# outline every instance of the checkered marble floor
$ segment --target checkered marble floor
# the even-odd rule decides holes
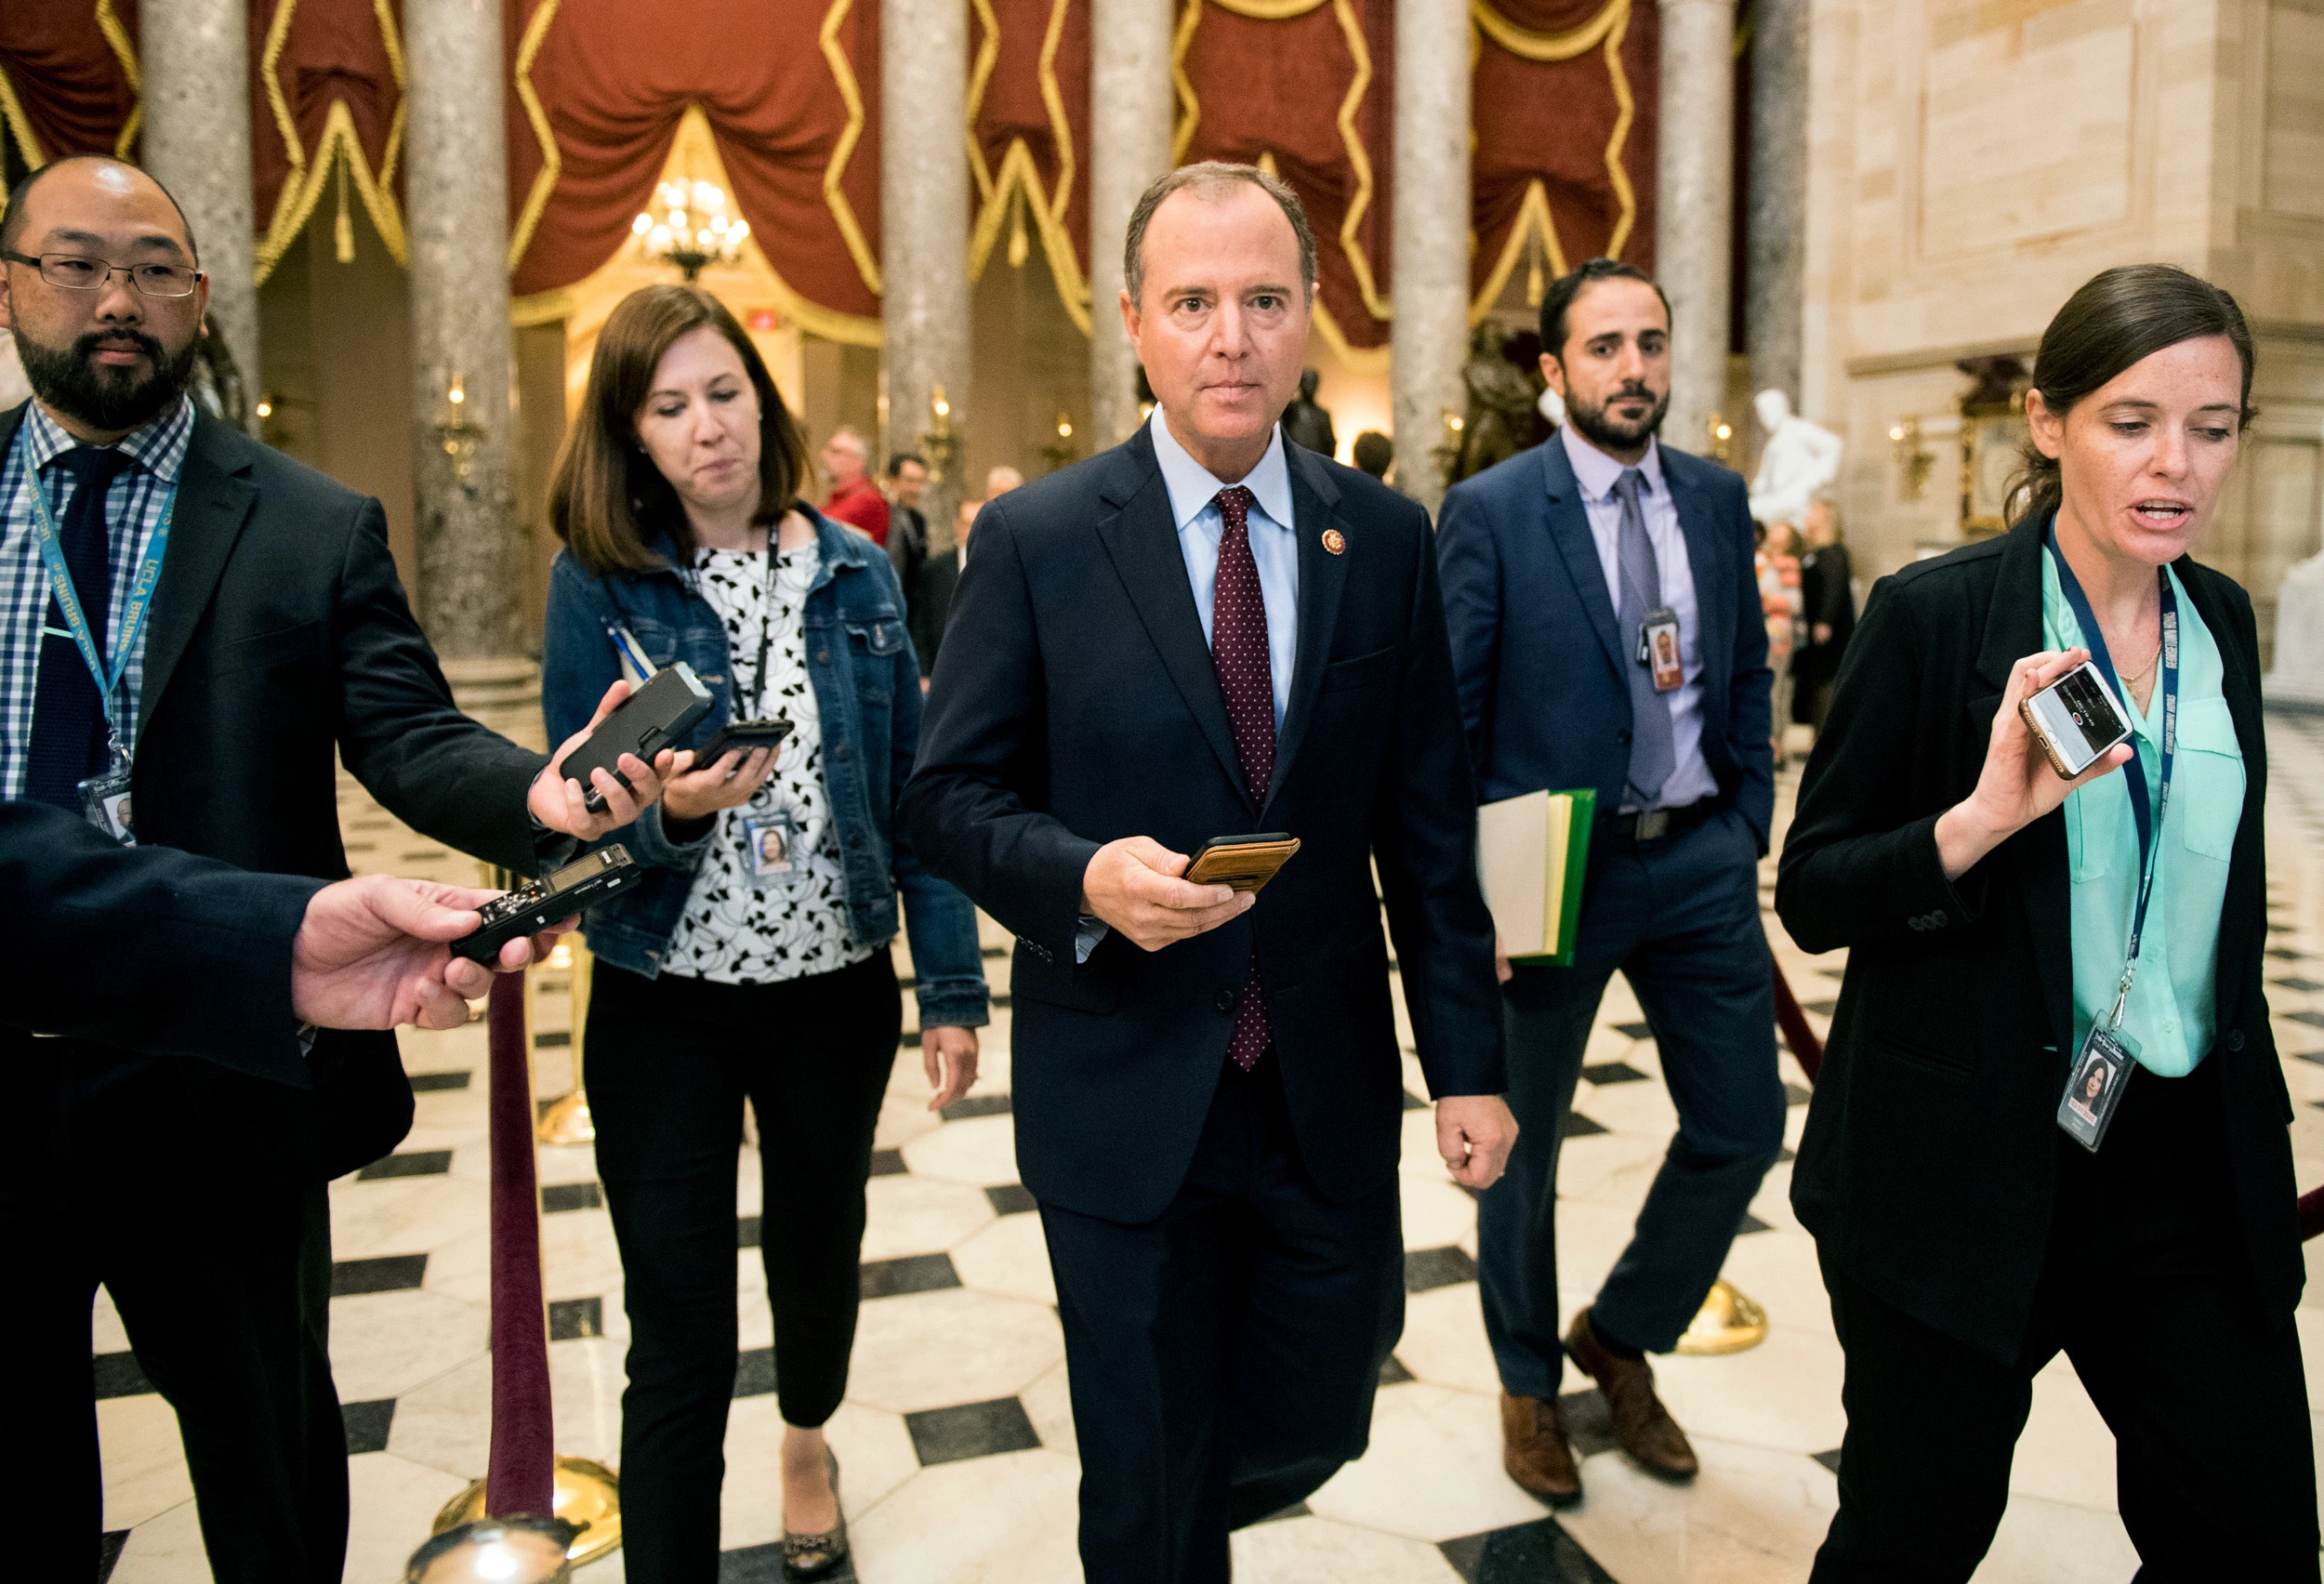
[[[1842,1365],[1810,1241],[1790,1214],[1788,1163],[1771,1171],[1724,1274],[1770,1313],[1767,1340],[1740,1355],[1658,1360],[1662,1393],[1702,1456],[1702,1476],[1682,1490],[1648,1479],[1611,1447],[1594,1393],[1567,1400],[1585,1451],[1586,1501],[1554,1519],[1500,1472],[1494,1371],[1480,1326],[1473,1205],[1437,1165],[1425,1110],[1409,1111],[1403,1186],[1409,1317],[1378,1397],[1370,1452],[1292,1513],[1235,1537],[1236,1577],[1248,1583],[1748,1584],[1802,1579],[1834,1507]],[[864,1584],[1073,1581],[1076,1465],[1059,1328],[1037,1217],[1017,1179],[1010,1136],[1007,937],[986,922],[986,965],[998,1001],[977,1090],[938,1119],[916,1060],[898,1061],[879,1125],[863,1272],[864,1309],[847,1401],[830,1426]],[[485,1467],[488,1426],[483,1027],[403,1035],[418,1119],[398,1154],[331,1187],[336,1256],[331,1345],[348,1425],[354,1504],[348,1579],[389,1584],[442,1506]],[[1562,1173],[1561,1287],[1578,1307],[1611,1268],[1675,1123],[1640,1010],[1618,977],[1595,1026]],[[2271,718],[2271,996],[2293,1098],[2300,1181],[2324,1183],[2324,718]],[[2121,1584],[2137,1564],[2113,1507],[2112,1439],[2063,1360],[2041,1376],[2014,1467],[2012,1502],[1980,1584]],[[538,1150],[558,1445],[562,1453],[615,1461],[626,1339],[621,1274],[587,1145]],[[139,1372],[111,1304],[99,1295],[95,1334],[112,1578],[122,1584],[201,1578],[201,1543],[173,1418]],[[742,1330],[724,1494],[722,1584],[779,1579],[778,1437],[768,1312],[755,1248],[761,1214],[756,1160],[746,1146],[737,1177],[737,1300]],[[343,778],[342,818],[355,867],[466,880],[473,865],[394,821]],[[573,1083],[568,974],[535,976],[535,1092],[546,1100]],[[1800,954],[1769,915],[1778,960],[1820,1032],[1839,986],[1842,957]],[[2324,1279],[2299,1314],[2303,1338],[2324,1345]],[[1804,1076],[1786,1054],[1795,1143],[1807,1096]],[[619,1552],[582,1571],[586,1584],[618,1584]]]

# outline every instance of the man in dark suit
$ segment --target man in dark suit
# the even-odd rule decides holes
[[[1739,475],[1657,443],[1670,385],[1670,310],[1657,287],[1636,268],[1600,258],[1556,282],[1541,306],[1542,371],[1568,417],[1553,439],[1454,487],[1446,499],[1438,545],[1460,702],[1483,801],[1541,790],[1594,788],[1597,812],[1573,963],[1504,970],[1512,1104],[1524,1129],[1506,1179],[1480,1201],[1480,1273],[1486,1322],[1503,1383],[1504,1465],[1519,1485],[1556,1502],[1578,1498],[1580,1482],[1556,1402],[1562,1368],[1554,1221],[1557,1157],[1589,1035],[1609,976],[1623,970],[1643,1007],[1681,1123],[1625,1251],[1601,1291],[1566,1329],[1562,1350],[1600,1384],[1624,1450],[1658,1475],[1685,1479],[1697,1466],[1687,1439],[1658,1401],[1645,1353],[1670,1351],[1707,1295],[1762,1177],[1781,1148],[1786,1102],[1775,1064],[1771,963],[1758,910],[1756,871],[1772,819],[1769,673],[1744,486]],[[1675,643],[1678,667],[1654,664]]]
[[[86,783],[143,844],[178,848],[268,873],[336,878],[347,873],[337,825],[335,757],[390,810],[433,838],[523,872],[635,817],[660,791],[656,770],[624,757],[635,793],[601,777],[608,810],[594,817],[552,764],[461,716],[397,585],[379,508],[195,411],[184,392],[206,294],[192,237],[169,194],[134,166],[87,156],[51,163],[19,184],[0,222],[0,325],[11,329],[37,400],[0,416],[0,793],[83,812]],[[82,1040],[41,1040],[7,1029],[0,1049],[24,1135],[0,1160],[0,1242],[14,1278],[0,1342],[20,1364],[0,1390],[0,1478],[67,1533],[99,1534],[100,1488],[87,1346],[90,1301],[100,1280],[112,1291],[143,1369],[178,1412],[213,1573],[220,1580],[337,1579],[348,1521],[344,1442],[326,1351],[329,1251],[324,1181],[390,1150],[410,1126],[412,1098],[390,1035],[324,1031],[314,1036],[308,1089]]]
[[[1081,1558],[1094,1584],[1226,1579],[1229,1530],[1301,1499],[1365,1445],[1378,1369],[1402,1328],[1397,1172],[1403,1088],[1371,865],[1387,904],[1420,1063],[1436,1101],[1436,1148],[1459,1181],[1482,1189],[1498,1176],[1511,1139],[1490,967],[1490,924],[1474,879],[1473,815],[1425,513],[1361,474],[1283,442],[1275,422],[1295,386],[1314,299],[1314,246],[1296,196],[1254,167],[1203,164],[1176,171],[1149,188],[1129,222],[1122,312],[1160,405],[1128,443],[985,505],[903,806],[915,850],[1015,933],[1015,1130],[1023,1181],[1039,1202],[1059,1296],[1081,1462]],[[1204,839],[1265,830],[1291,833],[1302,847],[1257,898],[1182,878]]]
[[[954,599],[964,568],[971,534],[984,502],[964,499],[957,508],[954,546],[942,552],[931,555],[920,567],[915,584],[907,587],[910,632],[920,664],[923,680],[932,677]]]

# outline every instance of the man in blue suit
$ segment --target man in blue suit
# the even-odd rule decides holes
[[[1460,704],[1482,802],[1548,789],[1595,788],[1598,813],[1572,966],[1502,968],[1509,1093],[1521,1130],[1506,1176],[1479,1203],[1484,1315],[1503,1385],[1504,1465],[1519,1485],[1554,1502],[1578,1498],[1580,1481],[1556,1403],[1562,1370],[1554,1226],[1556,1162],[1587,1041],[1607,980],[1618,968],[1629,978],[1653,1033],[1680,1124],[1625,1251],[1596,1298],[1575,1316],[1562,1348],[1605,1394],[1619,1445],[1651,1472],[1685,1480],[1698,1466],[1684,1434],[1657,1400],[1645,1353],[1670,1351],[1713,1284],[1754,1192],[1781,1147],[1786,1100],[1776,1068],[1771,962],[1759,915],[1755,874],[1773,816],[1769,672],[1744,482],[1734,472],[1657,443],[1670,389],[1670,312],[1658,286],[1634,267],[1597,258],[1556,282],[1541,306],[1542,371],[1567,406],[1567,424],[1548,442],[1454,487],[1443,505],[1438,554]]]

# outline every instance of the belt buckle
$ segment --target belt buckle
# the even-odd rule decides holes
[[[1670,812],[1666,809],[1642,811],[1636,815],[1633,835],[1638,841],[1658,839],[1667,834],[1670,820]]]

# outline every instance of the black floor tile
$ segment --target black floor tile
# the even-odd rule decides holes
[[[350,1456],[384,1451],[387,1445],[396,1405],[394,1398],[342,1404],[340,1409],[344,1426],[347,1453]]]
[[[1842,1449],[1836,1447],[1827,1451],[1812,1455],[1813,1460],[1821,1465],[1836,1476],[1839,1472],[1842,1456]]]
[[[1012,1098],[1007,1092],[966,1098],[944,1108],[941,1113],[942,1118],[947,1122],[983,1116],[1010,1114]]]
[[[1379,1372],[1378,1384],[1382,1387],[1409,1382],[1415,1379],[1406,1367],[1392,1353],[1382,1364]]]
[[[745,1350],[739,1353],[733,1394],[736,1399],[772,1393],[776,1387],[772,1348]]]
[[[1306,1501],[1302,1501],[1281,1510],[1257,1521],[1261,1524],[1268,1524],[1312,1515],[1312,1510]]]
[[[1010,1397],[992,1401],[908,1414],[905,1418],[919,1462],[924,1467],[1040,1446],[1041,1443],[1018,1398]]]
[[[441,847],[406,851],[399,855],[403,861],[430,861],[447,856],[446,851]]]
[[[155,1389],[146,1378],[132,1351],[94,1354],[92,1364],[96,1400],[102,1400],[153,1393]]]
[[[130,1534],[130,1530],[125,1529],[107,1531],[101,1535],[96,1577],[98,1584],[107,1584],[117,1564]]]
[[[1612,1579],[1553,1519],[1544,1518],[1534,1522],[1441,1543],[1439,1549],[1466,1584],[1615,1584]]]
[[[603,1337],[602,1300],[599,1297],[583,1298],[550,1301],[548,1305],[548,1333],[550,1340],[582,1340]]]
[[[1476,1267],[1472,1259],[1456,1245],[1441,1247],[1406,1252],[1404,1263],[1404,1277],[1406,1293],[1420,1293],[1446,1287],[1476,1280]]]
[[[1613,1025],[1617,1030],[1631,1039],[1648,1039],[1653,1037],[1651,1026],[1644,1021]]]
[[[356,1173],[356,1181],[368,1181],[447,1174],[453,1153],[447,1150],[393,1154],[373,1162]]]
[[[1788,1145],[1780,1148],[1776,1156],[1777,1163],[1788,1163],[1793,1161],[1796,1157],[1795,1152]]]
[[[1618,1060],[1602,1063],[1585,1064],[1580,1070],[1580,1077],[1593,1085],[1604,1085],[1646,1080],[1651,1076]]]
[[[873,1151],[869,1171],[869,1176],[903,1175],[907,1170],[899,1149],[884,1149]]]
[[[1737,1229],[1737,1236],[1772,1231],[1774,1227],[1747,1211],[1742,1218]]]
[[[549,1031],[537,1034],[534,1036],[534,1046],[535,1049],[569,1048],[572,1044],[571,1031]]]
[[[1837,1003],[1836,999],[1824,999],[1812,1002],[1802,1003],[1803,1010],[1824,1016],[1831,1016],[1836,1010]]]
[[[2285,948],[2267,948],[2264,955],[2274,959],[2291,961],[2307,961],[2312,959],[2309,954]]]
[[[2282,1053],[2315,1064],[2324,1065],[2324,1051],[2287,1051]]]
[[[2275,1015],[2316,1028],[2324,1028],[2324,1011],[2301,1010],[2281,1012]]]
[[[1560,1408],[1577,1459],[1584,1459],[1616,1447],[1609,1407],[1600,1392],[1593,1388],[1560,1394]]]
[[[601,1186],[596,1181],[546,1185],[539,1190],[543,1213],[553,1213],[602,1208],[604,1202]]]
[[[780,1541],[721,1552],[716,1584],[784,1584],[783,1549]],[[822,1577],[817,1584],[859,1584],[852,1556],[841,1561],[834,1571]]]
[[[1038,1204],[1030,1192],[1018,1183],[986,1187],[985,1194],[997,1215],[1004,1216],[1036,1211]]]
[[[870,1300],[958,1287],[962,1285],[948,1255],[941,1253],[865,1262],[858,1267],[861,1298]]]
[[[1789,1105],[1796,1106],[1808,1104],[1813,1097],[1812,1090],[1800,1085],[1786,1081],[1784,1085]]]
[[[1608,1132],[1607,1129],[1578,1112],[1569,1112],[1561,1133],[1562,1139],[1570,1139]]]
[[[737,1248],[754,1248],[762,1246],[762,1218],[758,1215],[737,1218]]]
[[[410,1075],[410,1085],[416,1092],[453,1090],[465,1090],[469,1087],[471,1075],[469,1071],[426,1073]]]
[[[334,1298],[413,1289],[422,1285],[429,1258],[426,1253],[335,1261],[332,1268],[330,1296]]]
[[[1431,1102],[1406,1090],[1403,1096],[1403,1110],[1408,1111],[1428,1109]]]
[[[2291,976],[2269,982],[2277,986],[2303,993],[2324,991],[2324,984],[2300,976]]]

